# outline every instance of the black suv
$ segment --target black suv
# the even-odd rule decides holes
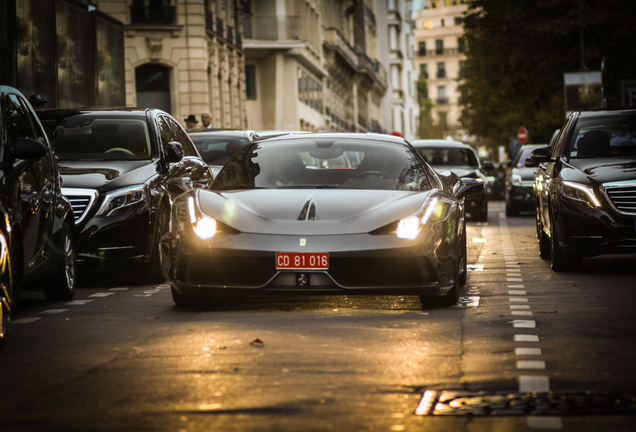
[[[0,302],[1,341],[5,333],[10,316],[18,301],[20,288],[24,284],[46,281],[42,286],[45,297],[50,300],[68,300],[75,295],[75,253],[73,233],[73,214],[70,202],[62,195],[60,177],[57,164],[46,135],[32,107],[21,92],[9,86],[0,86],[0,218],[0,267],[1,277]]]
[[[552,147],[547,147],[534,150],[526,164],[537,166],[535,182],[537,201],[537,233],[541,258],[551,258],[551,268],[556,271],[576,270],[581,265],[581,258],[610,253],[632,253],[636,251],[636,109],[572,112],[564,123]]]

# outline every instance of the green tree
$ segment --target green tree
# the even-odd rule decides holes
[[[636,11],[636,1],[629,0],[472,0],[465,18],[465,41],[468,48],[462,86],[463,122],[470,132],[478,136],[483,143],[493,146],[505,144],[521,125],[529,130],[529,142],[539,143],[548,142],[554,130],[560,126],[564,118],[563,73],[584,70],[601,70],[601,63],[605,57],[612,59],[622,80],[636,76]]]

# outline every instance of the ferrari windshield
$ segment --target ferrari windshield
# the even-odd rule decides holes
[[[291,140],[256,142],[241,149],[226,164],[213,183],[212,189],[271,188],[345,188],[403,190],[417,191],[430,189],[430,182],[419,158],[404,145],[387,142],[360,139],[324,138],[314,137],[301,137]]]

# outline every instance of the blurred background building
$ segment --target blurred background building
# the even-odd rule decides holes
[[[0,71],[0,83],[16,86],[27,94],[42,93],[49,101],[49,107],[108,106],[116,105],[158,107],[172,114],[181,121],[192,113],[199,119],[202,112],[211,111],[213,127],[278,130],[397,132],[412,140],[418,128],[418,112],[412,36],[412,0],[0,0],[0,17],[7,25],[0,32],[0,53],[5,61]]]

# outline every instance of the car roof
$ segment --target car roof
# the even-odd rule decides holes
[[[266,139],[262,142],[278,141],[287,141],[309,140],[318,139],[322,140],[351,139],[357,139],[375,141],[382,141],[406,145],[409,143],[404,138],[386,134],[376,133],[348,132],[306,132],[308,133],[296,134],[288,134],[272,137],[262,137]]]
[[[609,116],[619,114],[636,114],[636,108],[617,108],[615,109],[601,109],[595,110],[577,111],[579,118],[593,118],[601,116]]]
[[[424,147],[447,148],[467,148],[472,150],[472,147],[464,143],[456,141],[449,140],[435,139],[425,139],[423,140],[416,140],[412,143],[414,147]]]
[[[140,117],[145,117],[148,112],[163,112],[162,110],[151,108],[123,107],[119,107],[115,108],[46,108],[37,112],[39,119],[53,119],[63,117],[69,117],[74,115],[95,114],[99,114],[100,117],[116,117],[124,115]]]
[[[216,136],[241,137],[247,136],[255,134],[257,135],[255,131],[252,130],[228,129],[211,130],[207,129],[190,129],[186,131],[191,135]]]

